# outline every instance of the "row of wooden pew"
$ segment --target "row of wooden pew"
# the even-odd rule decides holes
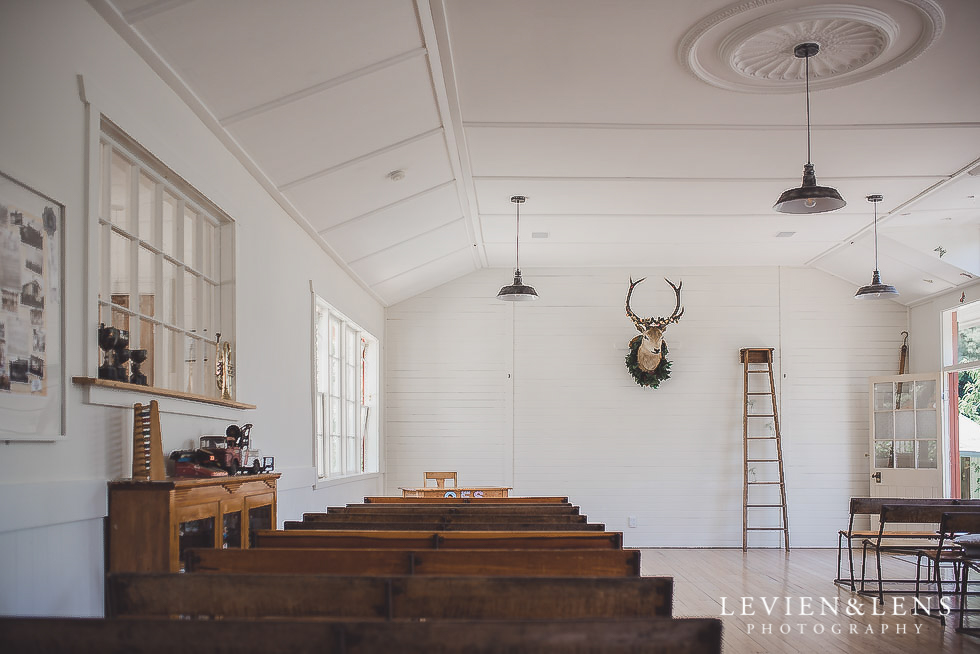
[[[0,639],[31,638],[36,651],[129,651],[324,652],[487,652],[491,651],[712,653],[721,651],[721,622],[713,618],[671,618],[673,581],[670,577],[640,577],[640,551],[624,549],[622,535],[590,522],[564,497],[474,499],[370,497],[363,502],[303,515],[303,520],[287,522],[283,530],[259,531],[251,549],[195,549],[186,551],[186,574],[115,573],[107,576],[107,620],[0,620]],[[79,644],[95,640],[99,648],[79,649]]]

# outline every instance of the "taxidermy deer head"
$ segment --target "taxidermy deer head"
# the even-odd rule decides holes
[[[665,330],[669,324],[677,322],[682,317],[684,310],[680,305],[680,299],[682,283],[676,285],[664,278],[674,291],[676,300],[674,309],[670,316],[654,318],[640,318],[632,310],[630,306],[630,299],[635,286],[642,282],[645,278],[635,281],[630,278],[630,286],[626,299],[626,314],[633,322],[640,334],[630,341],[631,348],[637,339],[642,339],[636,354],[636,364],[642,371],[653,373],[658,367],[667,351],[666,343],[663,338]]]

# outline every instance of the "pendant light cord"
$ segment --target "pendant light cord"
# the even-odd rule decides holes
[[[808,54],[805,58],[805,82],[806,108],[807,130],[807,163],[811,164],[810,139],[810,113],[809,90],[809,59],[810,55]]]
[[[519,238],[520,216],[520,202],[516,202],[517,208],[517,223],[516,246],[516,270],[520,272],[519,257]]]
[[[874,227],[873,225],[874,238],[875,272],[879,271],[878,270],[878,260],[877,237],[877,202],[873,202],[874,208]]]

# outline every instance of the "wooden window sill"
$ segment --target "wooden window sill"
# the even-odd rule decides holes
[[[239,402],[161,388],[132,384],[124,382],[77,376],[72,378],[72,382],[77,385],[93,388],[110,389],[145,395],[152,395],[161,397],[213,405],[226,408],[242,410],[255,409],[256,405]]]

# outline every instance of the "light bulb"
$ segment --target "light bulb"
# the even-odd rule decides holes
[[[815,199],[811,198],[806,198],[804,201],[804,205],[808,208],[813,208],[817,203]]]

